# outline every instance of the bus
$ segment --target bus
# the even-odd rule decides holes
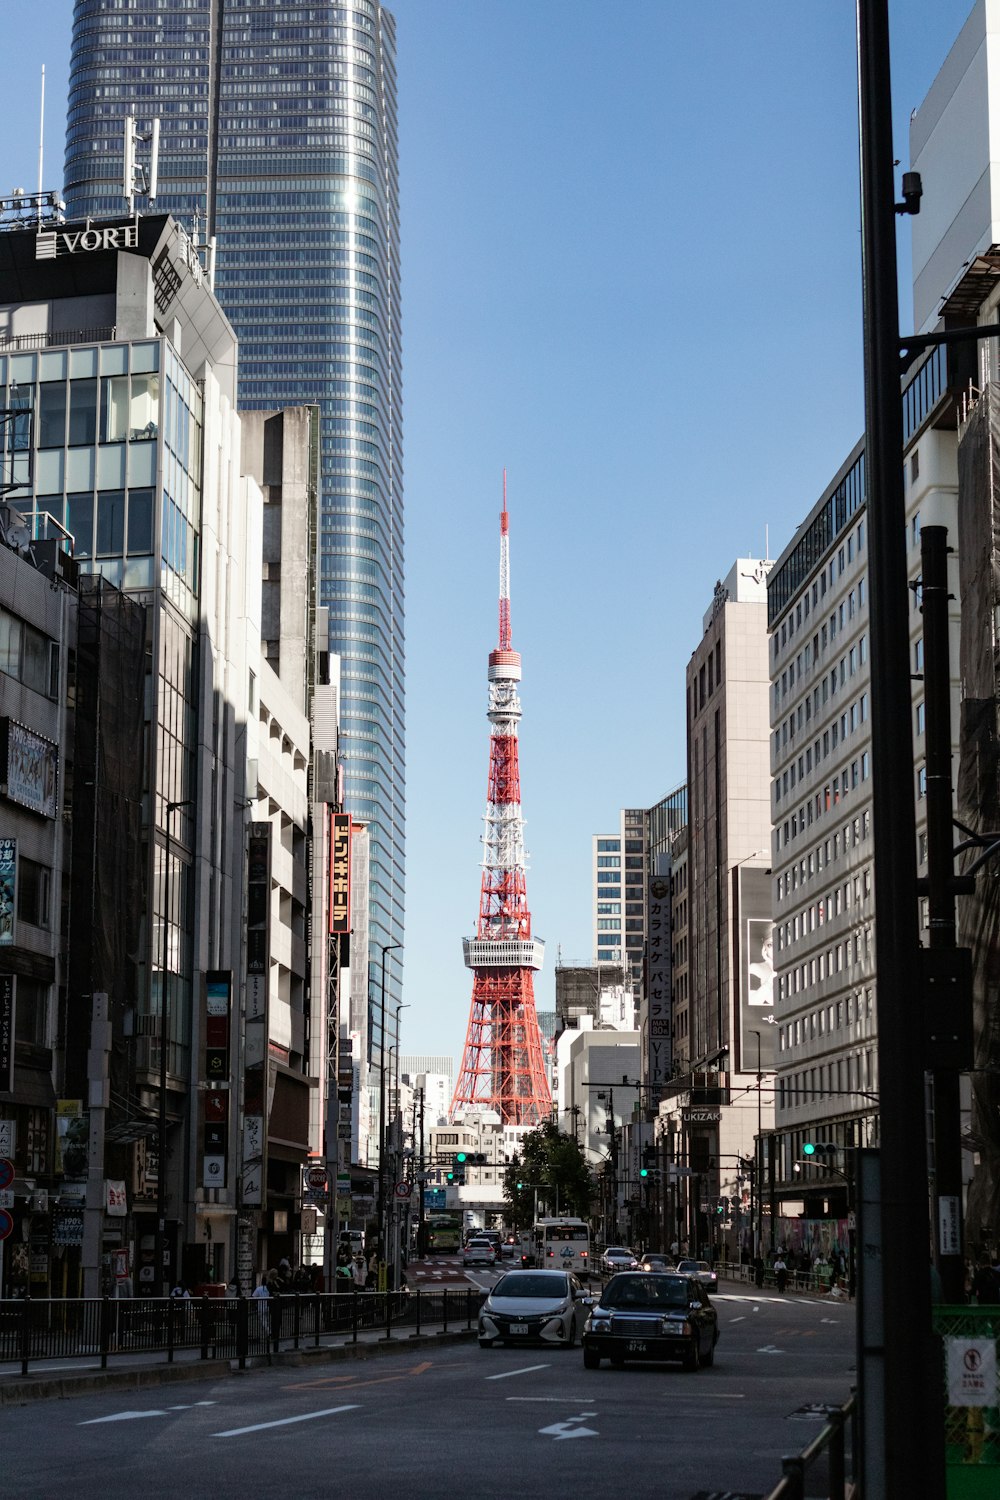
[[[584,1277],[590,1276],[590,1233],[588,1223],[582,1219],[563,1216],[538,1220],[534,1227],[534,1263],[536,1267],[550,1269],[563,1269]]]
[[[438,1213],[429,1214],[426,1220],[426,1241],[428,1253],[454,1252],[461,1250],[463,1237],[463,1217],[461,1213]]]

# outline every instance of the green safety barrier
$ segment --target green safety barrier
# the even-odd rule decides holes
[[[941,1366],[945,1398],[945,1441],[948,1500],[996,1500],[1000,1490],[1000,1306],[938,1305],[933,1310],[933,1331],[941,1338]]]

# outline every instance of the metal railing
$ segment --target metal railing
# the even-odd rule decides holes
[[[763,1500],[806,1500],[806,1473],[823,1455],[827,1455],[827,1477],[822,1492],[832,1500],[846,1500],[849,1490],[847,1471],[847,1452],[846,1433],[850,1432],[851,1473],[850,1486],[854,1486],[857,1449],[857,1396],[853,1394],[843,1407],[831,1409],[828,1413],[828,1422],[808,1446],[798,1454],[782,1458],[782,1478]]]
[[[118,1357],[150,1354],[171,1363],[181,1351],[189,1358],[234,1360],[244,1369],[248,1358],[334,1342],[358,1343],[362,1336],[390,1340],[404,1331],[416,1335],[426,1330],[472,1330],[486,1293],[470,1288],[385,1292],[350,1291],[327,1294],[290,1293],[266,1298],[170,1298],[20,1299],[0,1301],[0,1364],[18,1364],[24,1376],[32,1366],[48,1360],[95,1356],[104,1370]]]
[[[113,324],[104,327],[69,330],[47,331],[25,334],[14,334],[5,331],[0,333],[0,352],[15,352],[73,345],[105,343],[114,340],[117,329]]]

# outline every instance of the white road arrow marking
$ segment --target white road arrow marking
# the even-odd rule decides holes
[[[823,1318],[821,1320],[822,1324],[838,1325],[840,1321],[839,1319]]]
[[[581,1425],[586,1419],[595,1417],[598,1413],[591,1411],[584,1411],[578,1415],[568,1418],[563,1421],[538,1430],[541,1435],[551,1435],[557,1440],[600,1435],[597,1431]]]
[[[577,1425],[580,1419],[568,1419],[563,1422],[554,1424],[539,1430],[541,1435],[550,1435],[559,1440],[599,1435],[596,1431],[583,1426]]]
[[[781,1354],[785,1352],[772,1345],[764,1346],[758,1349],[756,1352],[768,1354]]]

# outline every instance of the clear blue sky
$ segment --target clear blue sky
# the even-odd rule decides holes
[[[649,805],[685,779],[683,676],[715,584],[739,555],[779,554],[863,429],[854,3],[848,0],[769,0],[765,6],[692,5],[662,0],[397,0],[402,199],[407,557],[408,892],[402,1051],[461,1055],[471,994],[460,939],[474,930],[487,767],[486,658],[496,636],[498,516],[505,465],[511,514],[514,645],[523,653],[521,764],[532,914],[549,952],[536,988],[540,1007],[553,1007],[555,958],[590,959],[589,836],[615,827],[619,807]],[[46,186],[60,186],[72,0],[4,7],[7,73],[6,188],[37,185],[39,73],[46,64]],[[907,165],[907,126],[971,8],[970,0],[897,0],[891,6],[897,156]],[[908,277],[908,231],[901,230],[901,279]]]

